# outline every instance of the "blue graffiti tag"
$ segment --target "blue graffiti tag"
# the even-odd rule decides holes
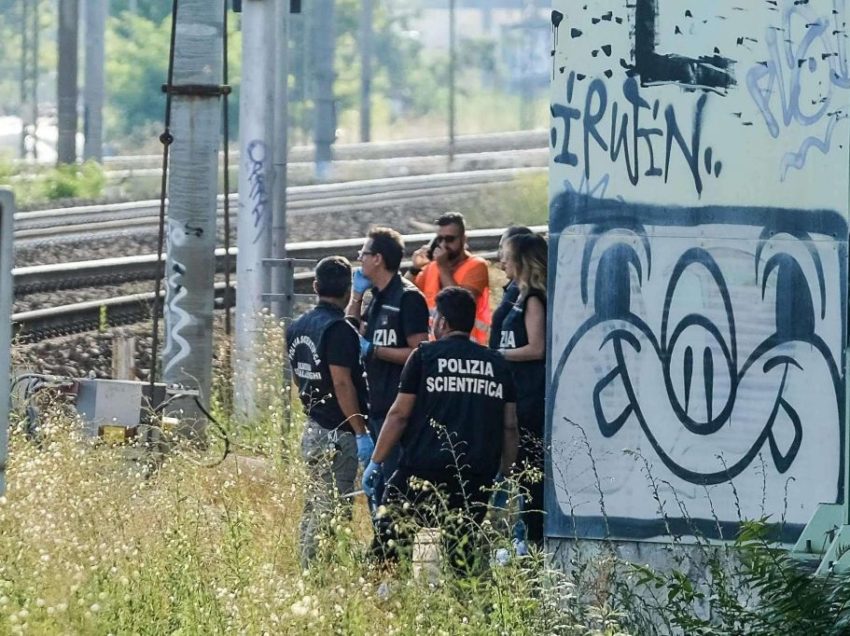
[[[782,29],[768,27],[765,37],[769,58],[749,70],[746,83],[750,94],[759,110],[772,137],[779,138],[783,128],[788,128],[795,124],[805,127],[813,127],[827,120],[825,129],[806,138],[796,151],[786,153],[781,162],[780,178],[784,181],[790,169],[803,170],[809,151],[814,149],[828,155],[837,122],[848,117],[847,103],[836,104],[836,91],[850,89],[850,70],[848,66],[845,24],[837,22],[845,13],[846,0],[833,0],[832,18],[828,16],[817,16],[810,7],[793,0],[784,0]],[[817,86],[814,93],[807,88]]]
[[[253,243],[257,243],[266,231],[271,220],[269,212],[269,197],[266,186],[268,169],[266,159],[267,155],[265,143],[260,140],[253,140],[247,145],[248,175],[249,191],[248,196],[252,204],[251,211],[254,227],[256,231]]]

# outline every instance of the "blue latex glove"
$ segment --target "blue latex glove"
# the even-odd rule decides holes
[[[363,473],[362,480],[362,485],[364,493],[370,500],[373,500],[375,493],[375,489],[377,478],[381,473],[381,465],[374,461],[370,461]]]
[[[361,434],[357,434],[356,437],[357,453],[359,462],[365,467],[369,462],[375,446],[370,434],[367,432]]]
[[[373,286],[371,281],[363,272],[361,267],[354,270],[352,286],[354,293],[361,295],[363,294]]]
[[[368,360],[372,353],[374,347],[373,343],[369,341],[361,335],[360,338],[360,357],[364,362]]]
[[[493,508],[502,509],[506,509],[507,507],[510,494],[510,490],[506,479],[502,473],[498,472],[494,479],[494,491],[491,504]]]

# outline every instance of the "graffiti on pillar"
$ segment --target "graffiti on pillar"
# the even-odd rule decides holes
[[[839,122],[846,119],[850,113],[850,71],[848,67],[845,0],[833,0],[830,6],[823,3],[813,4],[785,1],[782,6],[781,25],[777,28],[771,25],[763,33],[766,57],[751,68],[747,75],[747,87],[772,137],[779,140],[784,129],[797,127],[808,130],[804,140],[781,156],[780,179],[784,180],[789,170],[804,170],[809,152],[829,154]]]
[[[547,436],[550,447],[547,533],[554,536],[649,538],[672,534],[730,538],[741,519],[769,516],[787,541],[796,538],[818,503],[843,501],[844,349],[847,311],[848,151],[850,80],[846,60],[846,0],[817,0],[743,4],[732,0],[592,0],[586,3],[553,2],[553,67],[550,184],[550,309]]]
[[[257,243],[268,232],[271,222],[271,205],[267,182],[270,174],[270,169],[267,159],[267,150],[265,144],[262,140],[252,140],[247,147],[248,177],[249,190],[248,197],[251,217],[253,222],[254,234],[253,243]]]
[[[180,364],[191,355],[191,344],[183,335],[183,330],[195,324],[195,320],[190,313],[182,306],[182,302],[188,294],[184,281],[187,270],[184,264],[170,257],[168,264],[168,270],[166,274],[166,301],[164,307],[164,315],[167,326],[165,345],[163,351],[163,358],[164,362],[163,373],[168,376],[174,369],[180,369]],[[173,220],[169,220],[168,235],[168,242],[170,246],[181,246],[186,244],[187,238],[191,236],[200,237],[203,233],[203,229],[199,227],[192,227],[189,223],[181,224]]]

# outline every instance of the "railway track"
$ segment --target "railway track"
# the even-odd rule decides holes
[[[141,322],[151,317],[153,293],[152,292],[17,313],[12,316],[13,329],[19,343],[30,343],[59,336],[95,330],[104,326],[113,327]],[[79,288],[135,280],[153,280],[156,273],[156,254],[133,257],[13,269],[13,274],[16,296],[37,291]],[[316,261],[326,255],[339,254],[354,260],[364,239],[359,238],[305,242],[288,245],[289,257]],[[471,230],[467,233],[471,250],[482,255],[494,256],[503,229]],[[408,255],[431,238],[431,233],[410,234],[404,237]],[[215,290],[217,308],[233,306],[233,285],[228,296],[223,283],[218,283]],[[311,271],[295,273],[296,292],[309,293],[312,278]],[[224,267],[224,250],[217,250],[218,267]],[[546,232],[545,226],[536,226],[535,231]],[[237,258],[239,253],[233,248],[230,253]],[[235,257],[230,263],[235,270]]]
[[[545,167],[548,163],[548,131],[535,130],[477,135],[457,136],[451,165],[447,166],[448,138],[415,139],[386,142],[376,142],[335,145],[331,181],[342,182],[357,179],[432,174],[449,170],[457,171],[518,166],[532,166]],[[156,192],[161,174],[161,155],[106,157],[103,163],[107,189],[137,194]],[[291,184],[309,184],[314,179],[313,146],[296,146],[290,150],[288,161],[289,180]],[[11,177],[12,183],[37,179],[37,174],[25,169],[24,173]],[[238,172],[239,151],[229,154],[232,177]]]
[[[500,169],[366,180],[310,186],[296,186],[288,189],[287,213],[289,217],[348,213],[361,209],[408,204],[433,197],[468,194],[484,188],[503,186],[520,177],[545,174],[546,168],[507,168]],[[79,237],[154,231],[158,224],[159,200],[77,207],[16,213],[15,218],[15,239],[18,244],[29,242],[71,240]],[[230,194],[231,217],[235,217],[238,210],[238,194]],[[224,196],[218,196],[218,214],[223,217]]]
[[[335,161],[358,161],[447,155],[449,150],[449,139],[444,137],[346,144],[336,144],[333,149]],[[550,133],[546,130],[537,130],[471,135],[460,135],[456,137],[454,151],[456,155],[488,152],[548,148]],[[104,166],[108,171],[119,170],[138,170],[148,168],[158,168],[163,160],[160,154],[104,158]],[[289,150],[288,163],[312,162],[314,151],[312,146],[294,146]],[[239,152],[230,152],[230,160],[235,165],[239,160]]]

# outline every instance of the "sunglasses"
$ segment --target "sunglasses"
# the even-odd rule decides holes
[[[362,260],[363,256],[371,255],[375,255],[376,253],[377,252],[366,250],[361,250],[358,254],[358,260]]]
[[[444,242],[448,244],[454,243],[460,237],[451,235],[437,235],[435,240],[438,244]]]

